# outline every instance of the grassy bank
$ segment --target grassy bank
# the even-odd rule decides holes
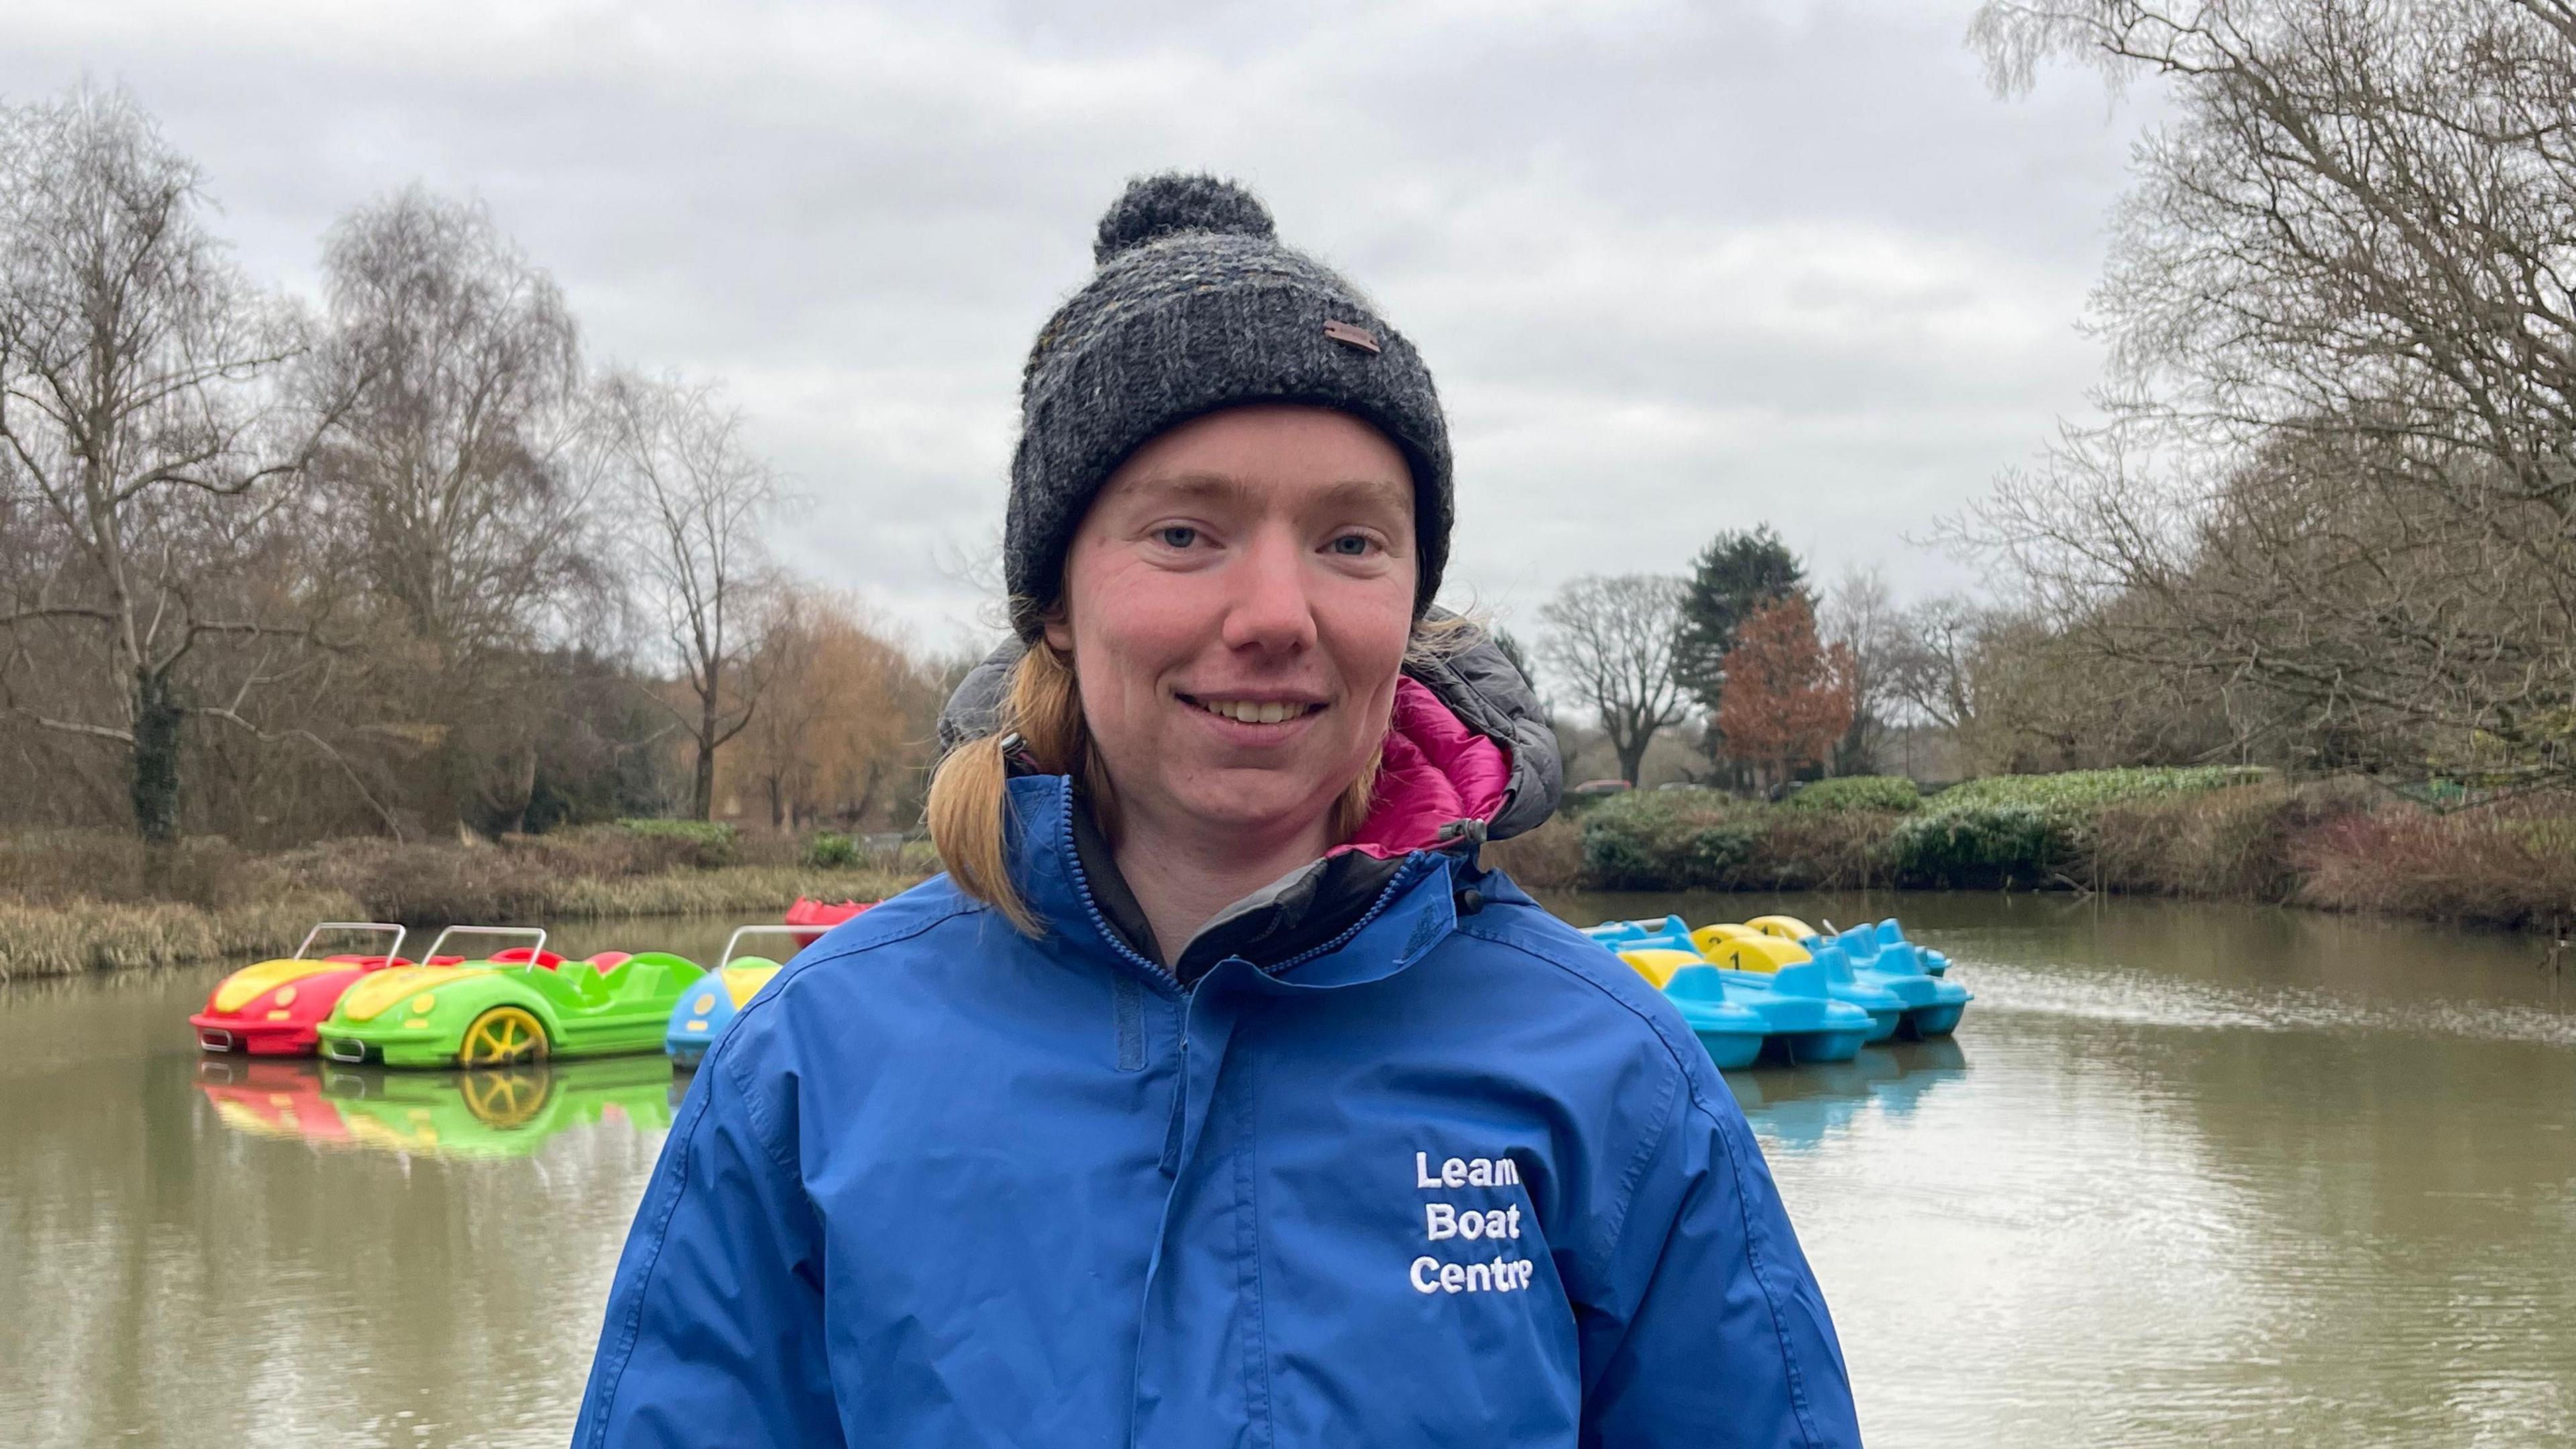
[[[1906,781],[1827,781],[1775,805],[1702,790],[1625,795],[1487,849],[1488,859],[1539,888],[1781,890],[1913,887],[2091,890],[2289,904],[2558,931],[2576,924],[2576,796],[2550,795],[2434,811],[2349,779],[2293,783],[2233,770],[2125,770],[1981,780],[1924,798]],[[474,846],[349,840],[252,857],[219,840],[191,840],[153,852],[127,836],[43,831],[0,840],[0,979],[234,960],[290,950],[317,919],[387,919],[417,926],[687,915],[770,919],[794,898],[877,899],[909,887],[938,869],[925,844],[874,854],[837,839],[746,841],[721,828],[643,821]]]
[[[2381,912],[2528,929],[2564,929],[2576,920],[2576,797],[2548,795],[2435,811],[2354,780],[2286,782],[2255,771],[2201,769],[2103,771],[1979,780],[1921,799],[1905,781],[1829,781],[1774,805],[1703,791],[1659,791],[1621,797],[1489,850],[1492,859],[1529,884],[1554,888],[1776,890],[1886,887],[2098,890]]]
[[[84,832],[39,832],[0,841],[0,980],[237,959],[291,950],[316,920],[388,920],[423,926],[462,922],[503,924],[633,916],[717,915],[770,920],[798,895],[830,900],[882,898],[916,883],[937,868],[923,846],[872,854],[835,841],[743,841],[727,830],[646,821],[635,827],[599,827],[475,846],[358,840],[324,843],[277,856],[249,856],[218,840],[191,840],[153,852],[130,838]]]

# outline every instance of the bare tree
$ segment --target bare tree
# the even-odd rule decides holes
[[[603,382],[599,399],[601,438],[621,494],[636,587],[664,630],[671,656],[691,694],[691,709],[682,717],[695,746],[692,815],[705,820],[712,813],[717,751],[746,727],[758,707],[762,678],[745,666],[759,637],[756,616],[764,591],[759,528],[781,491],[776,473],[743,442],[741,414],[723,403],[714,387],[621,371]]]
[[[1943,729],[1956,732],[1967,728],[1974,718],[1973,667],[1977,651],[1996,611],[1961,594],[1944,594],[1903,612],[1898,625],[1900,640],[1884,670],[1888,693],[1910,712]]]
[[[1832,751],[1831,771],[1842,775],[1875,773],[1881,746],[1891,720],[1904,707],[1896,683],[1897,660],[1904,646],[1903,618],[1881,568],[1847,567],[1817,609],[1818,631],[1823,643],[1847,650],[1848,681],[1854,694],[1850,726]]]
[[[332,333],[317,373],[354,400],[316,465],[362,573],[442,666],[471,664],[492,648],[533,646],[549,612],[596,585],[584,474],[575,464],[583,378],[577,329],[557,285],[504,238],[483,206],[438,198],[415,186],[346,216],[332,230],[325,249]]]
[[[1623,778],[1635,785],[1647,747],[1657,732],[1688,719],[1688,693],[1674,676],[1674,644],[1685,588],[1683,579],[1656,575],[1587,576],[1569,583],[1539,611],[1544,626],[1539,657],[1565,681],[1577,700],[1591,707],[1610,741]]]
[[[279,530],[312,447],[312,421],[294,415],[283,384],[287,364],[307,347],[297,317],[253,291],[201,224],[200,173],[167,145],[127,95],[82,87],[61,100],[0,110],[0,495],[17,527],[40,534],[13,556],[0,616],[16,664],[52,632],[96,687],[63,695],[67,710],[32,704],[10,683],[6,708],[42,730],[101,741],[124,758],[133,821],[146,838],[167,839],[177,830],[183,726],[193,716],[255,729],[242,703],[296,665],[288,658],[312,630],[291,597],[227,575],[225,566]],[[251,644],[255,657],[222,691],[193,693],[182,668],[224,640]],[[0,677],[22,682],[27,671],[0,668]]]
[[[539,776],[539,741],[549,730],[543,656],[609,593],[592,503],[578,331],[558,287],[511,244],[480,205],[440,198],[414,186],[355,211],[334,225],[324,246],[331,332],[311,371],[319,387],[354,398],[315,462],[342,574],[364,590],[376,677],[341,713],[394,756],[425,759],[434,769],[404,771],[432,813],[507,829],[521,826]]]
[[[2049,56],[2076,57],[2118,80],[2155,75],[2172,87],[2180,118],[2146,140],[2097,306],[2115,358],[2108,426],[2068,430],[2037,469],[2009,476],[1964,533],[2018,566],[2057,633],[2167,688],[2224,695],[2243,735],[2280,734],[2293,757],[2476,769],[2503,780],[2576,781],[2576,49],[2576,10],[2558,0],[1989,0],[1971,32],[2002,88],[2020,88]]]

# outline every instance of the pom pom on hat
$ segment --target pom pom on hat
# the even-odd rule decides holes
[[[1438,596],[1453,521],[1452,460],[1445,418],[1430,373],[1414,347],[1340,274],[1279,241],[1269,210],[1242,185],[1212,175],[1170,172],[1133,179],[1099,221],[1095,242],[1096,271],[1043,325],[1022,373],[1022,429],[1014,451],[1003,541],[1003,572],[1015,633],[1034,643],[1062,596],[1069,544],[1087,510],[1121,462],[1152,437],[1195,417],[1237,405],[1278,402],[1337,409],[1375,427],[1403,452],[1415,490],[1416,617]]]
[[[1209,175],[1168,172],[1134,179],[1100,219],[1094,245],[1095,264],[1105,265],[1116,256],[1164,237],[1184,233],[1221,233],[1276,239],[1275,223],[1264,204],[1236,182]]]

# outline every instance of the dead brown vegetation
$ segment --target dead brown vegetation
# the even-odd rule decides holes
[[[187,840],[158,846],[106,831],[52,831],[0,840],[0,979],[234,960],[291,949],[314,922],[327,919],[392,920],[409,924],[524,923],[625,916],[731,915],[771,920],[799,895],[823,899],[880,899],[917,883],[937,868],[918,851],[900,852],[868,867],[831,869],[798,866],[793,840],[751,841],[719,862],[691,841],[605,827],[476,847],[363,838],[329,842],[274,856],[250,856],[219,840]]]
[[[2381,912],[2565,933],[2576,921],[2576,797],[2559,795],[2528,798],[2482,808],[2445,813],[2406,808],[2346,816],[2310,832],[2295,844],[2293,855],[2302,878],[2292,900],[2326,909]]]

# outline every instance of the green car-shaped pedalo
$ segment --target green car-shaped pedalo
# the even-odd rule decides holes
[[[329,1067],[322,1088],[358,1146],[413,1155],[491,1159],[527,1156],[568,1128],[615,1118],[648,1130],[668,1127],[675,1093],[668,1064],[650,1056],[554,1065],[531,1065],[453,1073],[423,1074]]]
[[[681,995],[705,974],[696,964],[671,953],[604,954],[589,961],[566,961],[545,952],[542,928],[450,927],[426,953],[431,964],[379,970],[353,984],[318,1031],[322,1056],[343,1063],[379,1062],[394,1067],[494,1066],[562,1058],[659,1051],[668,1022]],[[531,944],[471,962],[442,957],[440,949],[452,936],[513,936]]]

